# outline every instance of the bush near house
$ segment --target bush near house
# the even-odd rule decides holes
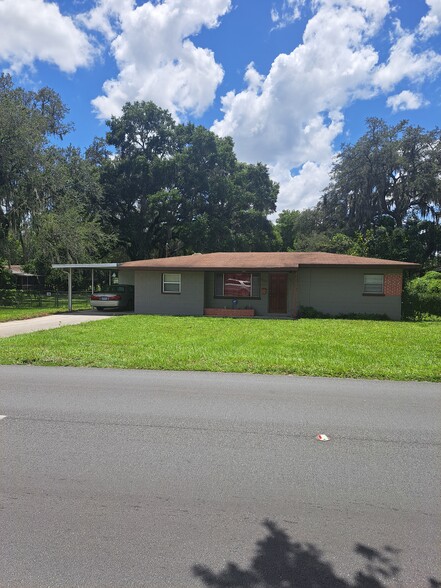
[[[336,319],[359,320],[386,321],[391,320],[387,314],[363,313],[343,313],[335,315],[332,315],[328,313],[324,313],[312,307],[300,306],[297,318],[312,319]]]
[[[424,276],[413,279],[407,283],[403,292],[402,302],[403,306],[402,310],[403,318],[411,320],[420,320],[426,315],[441,317],[441,272],[435,271],[429,271]]]

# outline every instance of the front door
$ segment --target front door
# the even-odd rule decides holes
[[[287,314],[287,295],[288,273],[269,273],[269,313],[282,314]]]

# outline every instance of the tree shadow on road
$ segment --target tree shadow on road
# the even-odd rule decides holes
[[[365,560],[363,569],[355,573],[353,581],[348,581],[336,575],[331,564],[324,559],[323,552],[313,545],[292,542],[288,534],[274,522],[267,520],[263,523],[268,533],[266,537],[256,542],[256,552],[248,569],[243,569],[230,561],[221,572],[217,573],[202,565],[194,565],[193,574],[207,586],[215,588],[385,588],[391,581],[399,583],[400,568],[398,564],[399,550],[387,545],[380,550],[373,549],[364,545],[356,544],[354,552]],[[430,577],[427,585],[431,588],[441,588],[441,582]]]

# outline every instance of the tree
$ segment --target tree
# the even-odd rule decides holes
[[[170,114],[152,103],[137,102],[124,105],[122,116],[108,121],[107,143],[117,149],[114,157],[103,158],[102,145],[97,145],[87,154],[99,163],[106,207],[110,214],[113,225],[117,227],[120,242],[132,259],[210,251],[268,249],[273,243],[273,226],[266,218],[275,208],[278,186],[270,180],[267,168],[262,164],[251,165],[237,162],[232,139],[219,137],[202,126],[175,124]]]
[[[441,201],[441,130],[426,131],[419,127],[413,127],[405,121],[390,127],[380,119],[372,118],[367,120],[368,131],[353,145],[344,145],[334,166],[330,184],[323,194],[315,210],[321,221],[323,231],[330,235],[341,232],[355,239],[358,244],[354,249],[374,257],[381,257],[406,261],[416,261],[429,266],[435,264],[441,250],[440,235]]]
[[[367,120],[368,130],[355,144],[343,146],[332,172],[332,180],[319,202],[319,208],[328,226],[363,232],[369,228],[381,225],[385,218],[391,219],[394,227],[403,227],[409,219],[416,216],[439,223],[441,212],[441,130],[425,131],[419,127],[412,127],[405,120],[390,128],[382,119],[371,118]]]
[[[280,242],[280,246],[283,251],[290,251],[294,250],[301,251],[323,251],[328,250],[323,248],[323,243],[328,243],[328,239],[330,232],[324,232],[321,216],[316,209],[307,209],[302,211],[292,210],[283,210],[277,219],[275,228],[277,236]]]
[[[29,220],[28,227],[22,229],[22,239],[28,261],[38,274],[49,273],[51,263],[84,263],[96,261],[107,255],[115,241],[114,232],[104,227],[105,213],[102,208],[102,193],[99,181],[99,172],[94,164],[83,157],[78,149],[71,147],[64,149],[50,147],[45,151],[43,180],[40,187],[38,208]]]
[[[38,204],[44,154],[50,135],[64,136],[71,127],[63,121],[67,111],[60,98],[52,89],[44,88],[37,92],[26,91],[21,88],[14,88],[11,76],[2,74],[0,78],[0,238],[2,242],[3,254],[8,254],[7,241],[10,234],[21,242],[23,224],[27,224]]]
[[[6,258],[8,262],[22,263],[39,274],[49,273],[52,262],[80,262],[95,261],[110,251],[114,241],[112,228],[104,225],[106,219],[103,207],[98,160],[98,142],[95,147],[96,159],[92,158],[92,148],[87,157],[83,157],[79,149],[68,147],[63,149],[55,147],[51,142],[51,137],[63,138],[72,126],[64,121],[67,111],[58,94],[49,88],[44,88],[34,93],[14,86],[11,77],[5,75],[0,77],[0,255]],[[101,151],[101,160],[106,156]]]
[[[156,232],[157,216],[152,210],[150,196],[169,187],[168,176],[172,158],[176,152],[175,124],[171,115],[151,102],[126,103],[121,117],[112,117],[107,123],[109,130],[106,136],[106,143],[116,150],[115,156],[102,162],[101,180],[104,190],[105,206],[110,215],[111,221],[118,233],[121,244],[126,250],[130,258],[142,258],[156,246]],[[97,152],[95,143],[95,157]]]
[[[240,251],[245,250],[265,250],[272,244],[273,228],[266,216],[274,211],[279,186],[270,180],[267,168],[262,164],[252,165],[238,162],[234,150],[234,143],[230,137],[220,138],[210,131],[200,126],[187,125],[179,130],[185,140],[176,159],[177,180],[176,185],[182,195],[182,223],[178,229],[182,239],[186,245],[187,251],[209,252],[224,250]]]

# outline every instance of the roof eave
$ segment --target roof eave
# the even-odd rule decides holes
[[[265,267],[261,266],[257,267],[237,266],[237,267],[216,266],[204,267],[160,266],[137,266],[131,265],[131,266],[122,264],[119,269],[151,271],[217,271],[240,272],[276,271],[295,271],[300,267],[297,265],[285,266],[281,267],[275,266]]]
[[[407,269],[412,269],[417,270],[421,268],[421,265],[412,263],[398,262],[397,264],[389,263],[383,263],[378,263],[372,264],[358,264],[354,263],[350,264],[328,264],[317,263],[311,264],[299,264],[299,268],[358,268],[363,269],[384,268]]]

